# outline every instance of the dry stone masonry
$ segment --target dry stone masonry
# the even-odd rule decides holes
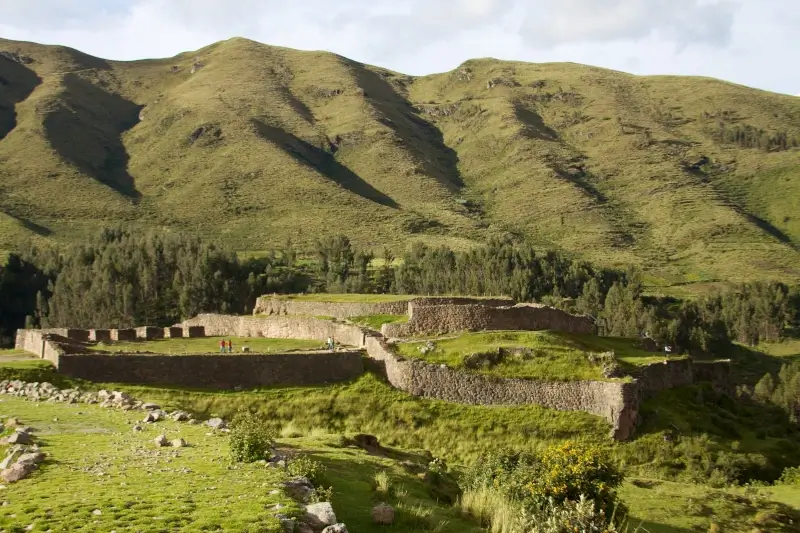
[[[587,317],[573,315],[551,307],[535,304],[520,304],[512,306],[493,306],[482,304],[460,305],[429,305],[427,301],[413,302],[409,305],[409,319],[407,323],[395,324],[384,324],[381,330],[382,334],[389,338],[399,338],[417,335],[440,335],[464,331],[501,330],[551,330],[585,334],[595,334],[595,324]]]
[[[428,298],[381,304],[333,304],[261,298],[259,310],[273,316],[243,316],[203,314],[169,328],[140,327],[135,330],[18,330],[16,347],[51,361],[62,373],[94,381],[230,388],[282,385],[314,385],[354,379],[365,371],[360,350],[268,355],[249,354],[163,356],[159,355],[86,353],[74,344],[100,338],[134,335],[138,339],[204,336],[225,336],[308,339],[323,342],[331,337],[339,344],[366,350],[371,367],[383,374],[392,386],[417,396],[473,405],[511,405],[534,404],[560,410],[584,411],[604,418],[612,425],[612,436],[622,441],[633,436],[640,403],[659,391],[703,381],[711,382],[718,391],[730,390],[730,362],[697,363],[687,359],[674,359],[647,366],[633,381],[551,381],[524,379],[505,379],[469,373],[415,359],[406,359],[396,354],[385,338],[421,334],[432,335],[471,330],[557,330],[587,334],[595,332],[592,320],[540,305],[508,305],[508,300],[482,301],[479,305],[475,299]],[[328,315],[395,314],[402,306],[410,315],[408,323],[385,325],[381,336],[350,323],[295,315],[310,312]]]

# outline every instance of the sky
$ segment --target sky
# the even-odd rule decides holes
[[[327,50],[360,61],[416,75],[453,70],[467,59],[482,57],[537,62],[572,61],[640,74],[677,74],[711,76],[767,90],[800,96],[800,0],[293,0],[0,0],[0,37],[70,46],[95,56],[120,60],[167,57],[236,36],[271,44],[306,50]]]

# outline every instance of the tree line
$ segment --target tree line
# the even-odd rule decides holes
[[[271,293],[321,292],[393,293],[397,294],[505,296],[521,302],[537,301],[594,318],[602,335],[648,337],[681,353],[722,353],[733,341],[749,344],[780,339],[800,324],[800,291],[780,283],[752,283],[692,301],[645,296],[641,272],[634,269],[623,271],[599,267],[554,251],[539,252],[533,246],[494,239],[481,246],[462,251],[416,243],[397,257],[386,247],[377,256],[371,251],[357,249],[345,235],[321,238],[312,249],[301,254],[289,243],[260,257],[240,260],[234,252],[191,236],[169,233],[134,234],[120,229],[106,230],[84,245],[32,247],[12,255],[0,272],[0,335],[7,343],[16,328],[30,326],[57,327],[127,327],[135,325],[170,325],[201,312],[248,313],[259,295]]]

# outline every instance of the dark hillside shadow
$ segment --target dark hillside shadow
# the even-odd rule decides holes
[[[741,213],[747,218],[749,222],[776,239],[782,243],[795,247],[796,245],[791,238],[769,222],[754,215],[743,212]]]
[[[287,87],[281,85],[281,91],[292,109],[299,115],[303,117],[309,124],[315,123],[315,118],[311,110]]]
[[[280,128],[269,125],[257,119],[250,119],[260,137],[275,144],[300,163],[309,167],[321,173],[331,180],[357,195],[385,206],[396,209],[400,206],[391,198],[375,188],[347,167],[336,161],[333,155],[303,140]]]
[[[0,55],[0,140],[4,139],[17,125],[15,105],[26,99],[42,81],[34,72],[25,66]]]
[[[129,156],[121,140],[122,134],[137,124],[140,106],[121,97],[98,88],[90,82],[74,74],[66,74],[63,81],[65,89],[56,107],[47,113],[43,122],[47,139],[62,158],[82,172],[131,199],[138,200],[141,195],[135,188],[133,177],[127,171]]]
[[[20,223],[24,228],[40,236],[46,237],[52,235],[53,231],[46,227],[36,223],[24,217],[14,214],[12,210],[2,206],[0,206],[0,212],[1,212]]]
[[[373,72],[360,63],[345,60],[352,69],[359,87],[363,89],[365,98],[385,119],[380,121],[389,126],[400,136],[403,146],[414,155],[425,173],[435,178],[444,186],[454,191],[463,187],[464,183],[458,168],[459,159],[455,151],[444,143],[442,132],[434,125],[421,118],[415,111],[411,103],[397,93],[391,85],[379,75]]]
[[[534,111],[525,107],[521,102],[516,102],[514,105],[516,117],[526,126],[523,132],[528,138],[549,141],[558,141],[558,135],[556,131],[546,126],[542,117]]]

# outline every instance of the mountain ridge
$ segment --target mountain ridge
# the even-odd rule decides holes
[[[168,228],[200,233],[252,252],[291,240],[302,247],[331,232],[349,234],[358,245],[399,247],[415,241],[464,248],[491,237],[528,239],[543,247],[558,247],[582,257],[609,265],[640,264],[658,284],[759,279],[800,280],[800,219],[793,215],[800,203],[800,99],[703,77],[638,76],[572,63],[539,64],[474,58],[449,72],[413,77],[325,52],[303,52],[236,38],[172,57],[125,62],[102,60],[69,48],[0,40],[0,135],[0,248],[10,249],[29,239],[77,240],[104,225],[120,223],[142,228]]]

